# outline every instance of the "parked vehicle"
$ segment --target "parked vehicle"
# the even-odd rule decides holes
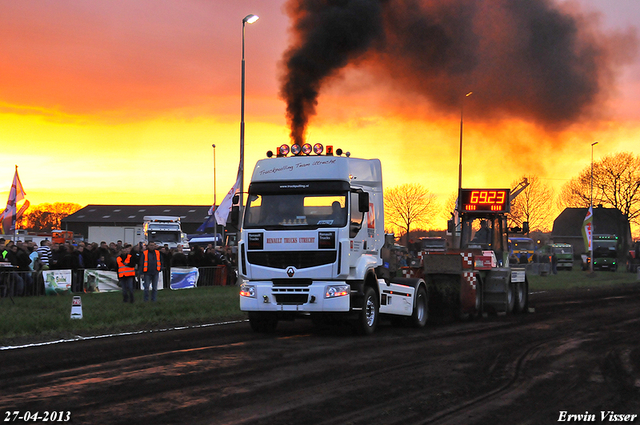
[[[552,263],[552,256],[556,255],[556,267],[559,269],[563,269],[572,270],[573,266],[573,248],[571,244],[561,243],[555,243],[553,244],[545,245],[539,250],[540,257],[547,257],[544,262]]]

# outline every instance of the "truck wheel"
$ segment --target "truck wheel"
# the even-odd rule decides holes
[[[416,295],[415,306],[411,318],[411,322],[413,326],[417,328],[421,328],[425,326],[428,320],[428,300],[427,293],[423,286],[420,286]]]
[[[377,325],[379,308],[376,293],[373,288],[367,286],[364,290],[364,297],[362,309],[358,318],[357,327],[358,333],[362,335],[369,335],[373,334]]]
[[[270,333],[275,331],[278,321],[277,317],[272,317],[255,312],[249,312],[249,319],[250,325],[253,331],[258,332]]]
[[[514,310],[516,302],[516,285],[509,283],[507,286],[507,295],[506,293],[507,298],[506,313],[508,314],[512,314]]]
[[[475,311],[471,316],[472,320],[473,319],[477,317],[482,317],[483,313],[483,305],[484,301],[483,299],[482,284],[479,278],[476,283],[476,292],[475,307]]]
[[[525,282],[520,282],[515,285],[515,307],[514,309],[515,313],[523,313],[527,311],[528,307],[528,284],[525,280]]]

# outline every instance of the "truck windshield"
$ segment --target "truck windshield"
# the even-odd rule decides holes
[[[572,247],[570,246],[566,247],[553,247],[553,253],[558,254],[572,254],[573,252]]]
[[[512,240],[512,247],[514,251],[533,251],[534,249],[534,244],[532,240],[526,240],[522,239],[524,240]]]
[[[267,229],[299,227],[345,227],[347,222],[347,194],[286,193],[288,194],[253,194],[249,196],[245,212],[244,228],[263,228]]]
[[[180,232],[170,231],[150,231],[148,235],[148,241],[152,242],[173,243],[171,242],[179,243],[181,240],[181,236]]]
[[[616,247],[616,241],[594,241],[594,256],[604,258],[616,258],[617,254]]]

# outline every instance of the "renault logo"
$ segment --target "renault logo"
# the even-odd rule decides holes
[[[292,267],[288,267],[286,270],[287,275],[291,278],[292,277],[293,277],[295,273],[295,269]]]

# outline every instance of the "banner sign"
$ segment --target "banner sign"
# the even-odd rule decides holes
[[[118,279],[117,272],[93,269],[86,269],[84,272],[84,287],[87,292],[103,292],[120,291],[121,289],[118,285]]]
[[[173,267],[171,270],[171,278],[170,287],[172,290],[193,288],[197,287],[197,283],[199,275],[198,268],[193,267],[191,268],[186,268]]]
[[[591,252],[593,247],[593,213],[591,205],[588,210],[584,221],[582,230],[585,247],[587,251]]]
[[[72,277],[71,270],[43,270],[43,277],[45,290],[45,294],[49,295],[53,295],[60,294],[70,291],[71,286],[72,282]]]

